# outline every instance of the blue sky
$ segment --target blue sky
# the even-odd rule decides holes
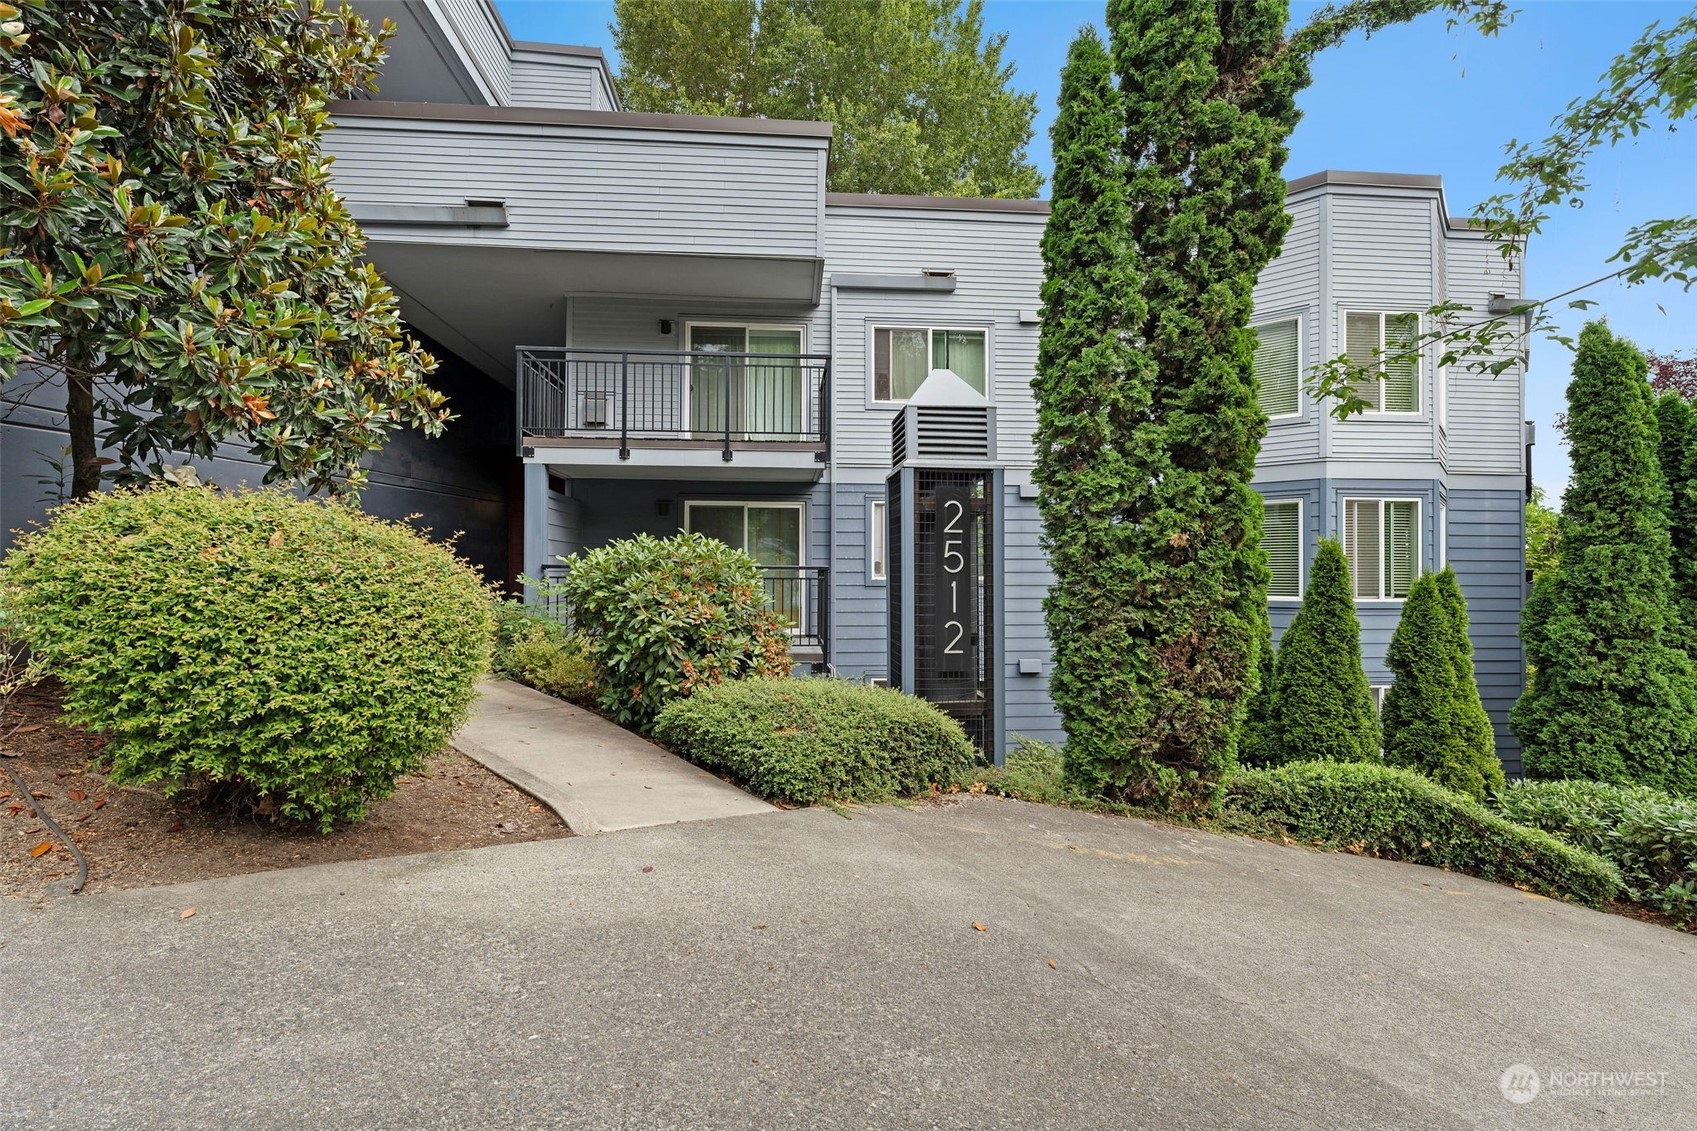
[[[1299,100],[1306,115],[1292,137],[1287,173],[1293,177],[1325,168],[1441,174],[1451,213],[1463,215],[1496,189],[1494,178],[1506,141],[1544,137],[1550,120],[1572,99],[1592,92],[1603,69],[1652,21],[1676,18],[1688,5],[1657,0],[1522,0],[1516,22],[1493,40],[1465,28],[1446,30],[1441,16],[1385,31],[1365,42],[1359,37],[1320,58],[1312,85]],[[1659,128],[1595,158],[1584,208],[1563,210],[1532,245],[1527,263],[1527,295],[1552,295],[1610,272],[1607,262],[1626,228],[1642,219],[1689,214],[1697,204],[1697,123],[1675,134]],[[1086,22],[1101,22],[1103,3],[1068,0],[986,0],[986,30],[1009,33],[1007,57],[1017,65],[1014,86],[1038,93],[1039,111],[1030,156],[1046,173],[1051,163],[1046,139],[1069,38]],[[1659,284],[1628,288],[1610,282],[1584,293],[1599,304],[1590,312],[1557,311],[1568,330],[1599,314],[1646,349],[1680,353],[1697,349],[1697,293]],[[1559,345],[1536,339],[1528,379],[1527,416],[1539,423],[1534,478],[1554,496],[1565,486],[1569,464],[1552,420],[1562,410],[1571,355]],[[496,0],[514,38],[601,46],[611,54],[612,3],[600,0]],[[1316,5],[1297,3],[1293,15],[1299,20]]]

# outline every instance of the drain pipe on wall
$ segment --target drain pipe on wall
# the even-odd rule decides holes
[[[835,677],[837,673],[834,661],[837,644],[836,622],[838,575],[836,552],[836,537],[835,514],[838,500],[836,491],[837,449],[834,434],[827,437],[828,526],[827,533],[827,552],[828,618],[827,651],[824,657],[827,675]],[[830,405],[827,416],[833,434],[838,415],[836,405],[838,375],[835,371],[836,344],[835,337],[835,310],[837,299],[837,290],[834,278],[827,285],[829,304],[827,312],[827,350],[830,359],[827,364],[831,367],[829,386]]]

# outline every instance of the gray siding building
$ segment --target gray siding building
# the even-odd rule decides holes
[[[549,575],[562,555],[640,532],[704,531],[748,550],[765,568],[774,604],[794,622],[797,658],[843,677],[913,684],[917,511],[937,474],[970,470],[983,517],[975,683],[985,747],[999,755],[1017,734],[1058,741],[1041,604],[1049,584],[1031,475],[1044,202],[841,195],[825,191],[829,124],[624,113],[604,57],[591,49],[511,41],[488,0],[395,0],[357,5],[400,26],[378,98],[333,104],[335,178],[412,327],[444,361],[438,378],[461,417],[438,442],[409,435],[375,458],[366,506],[383,514],[421,513],[499,581]],[[1301,374],[1319,359],[1395,344],[1442,300],[1486,310],[1494,297],[1519,298],[1520,272],[1477,233],[1448,217],[1437,177],[1325,172],[1290,183],[1291,234],[1256,288],[1259,365],[1271,420],[1255,483],[1267,501],[1275,631],[1289,623],[1319,537],[1342,537],[1351,556],[1370,682],[1389,684],[1382,655],[1417,571],[1454,564],[1469,599],[1480,682],[1507,769],[1519,770],[1505,715],[1521,688],[1522,513],[1528,472],[1520,370],[1492,379],[1423,363],[1383,375],[1372,412],[1340,423],[1300,389]],[[0,430],[6,489],[0,520],[13,528],[41,509],[22,484],[57,430],[51,407],[19,406]],[[919,433],[933,420],[968,421],[948,443],[916,434],[891,446],[910,403]],[[225,481],[259,476],[234,456],[204,470]]]

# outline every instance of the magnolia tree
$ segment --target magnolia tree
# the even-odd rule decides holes
[[[396,296],[361,258],[364,239],[330,184],[328,162],[320,152],[326,101],[371,88],[390,29],[376,30],[346,6],[330,12],[321,0],[182,0],[169,4],[112,4],[104,0],[0,1],[0,334],[0,380],[61,385],[68,419],[73,496],[98,490],[108,446],[124,479],[155,473],[171,453],[205,457],[226,440],[241,443],[277,478],[317,490],[359,485],[361,460],[399,427],[438,433],[447,417],[444,398],[425,382],[435,362],[402,332]]]

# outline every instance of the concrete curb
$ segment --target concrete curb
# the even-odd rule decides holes
[[[551,809],[576,836],[593,836],[603,831],[588,810],[568,794],[511,762],[482,744],[461,735],[452,740],[452,747]]]

